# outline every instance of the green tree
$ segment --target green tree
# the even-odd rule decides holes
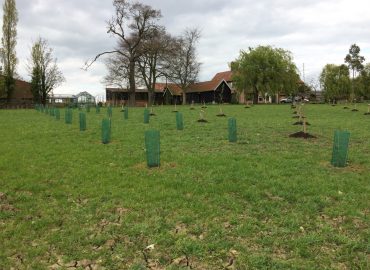
[[[5,98],[5,88],[4,77],[2,71],[2,67],[0,67],[0,101],[4,96]]]
[[[297,83],[299,82],[299,77],[296,66],[293,62],[292,56],[290,52],[280,48],[274,48],[270,46],[259,46],[256,48],[250,48],[246,51],[241,51],[239,58],[230,64],[233,72],[233,78],[236,88],[241,92],[245,92],[249,89],[252,89],[254,103],[258,103],[258,95],[266,93],[273,95],[280,93],[284,93],[290,95],[296,94],[298,89]]]
[[[42,103],[42,97],[41,92],[42,94],[41,87],[41,76],[40,71],[42,70],[38,67],[33,67],[31,77],[31,91],[33,95],[34,101],[39,104]]]
[[[35,101],[40,103],[45,104],[49,93],[54,89],[63,83],[65,79],[62,73],[59,69],[57,65],[57,61],[52,55],[53,50],[49,47],[47,42],[45,39],[39,38],[32,47],[31,52],[31,58],[29,59],[28,70],[30,74],[31,78],[31,90],[34,96]]]
[[[354,84],[355,82],[355,88],[357,91],[356,95],[365,97],[366,99],[370,99],[370,63],[369,63],[365,65],[359,76],[355,79]]]
[[[352,44],[349,50],[349,52],[344,59],[346,64],[347,62],[349,69],[353,70],[352,71],[352,80],[351,89],[352,87],[351,95],[351,99],[355,98],[356,94],[354,87],[356,83],[355,82],[355,75],[359,73],[363,70],[364,67],[362,63],[366,60],[364,57],[360,55],[360,48],[357,44]]]
[[[350,87],[351,81],[350,83],[349,69],[346,65],[342,64],[342,65],[327,64],[323,69],[320,76],[320,81],[324,94],[326,100],[330,100],[348,99],[350,95]]]
[[[363,56],[359,55],[360,51],[360,47],[358,45],[354,44],[350,46],[349,53],[348,53],[345,58],[345,63],[347,63],[350,70],[351,68],[352,72],[352,78],[354,78],[357,71],[357,73],[362,71],[364,67],[364,65],[362,64],[365,60],[365,58]]]
[[[4,85],[4,91],[7,99],[9,100],[13,91],[15,86],[16,64],[17,64],[16,49],[17,28],[18,16],[15,0],[5,0],[3,7],[3,25],[2,29],[3,33],[2,42],[1,57],[3,65]]]

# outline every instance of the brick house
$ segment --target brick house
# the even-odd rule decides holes
[[[31,84],[28,82],[19,79],[15,79],[15,85],[14,89],[11,94],[9,101],[4,93],[2,91],[0,94],[0,103],[2,106],[11,107],[17,106],[26,107],[31,107],[33,104],[33,95],[31,91]]]

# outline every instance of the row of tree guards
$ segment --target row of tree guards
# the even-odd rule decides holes
[[[336,130],[334,134],[334,139],[331,164],[336,167],[344,167],[347,165],[348,157],[348,152],[350,133],[346,131],[340,131]],[[147,164],[150,168],[160,166],[160,132],[157,130],[149,130],[145,132],[145,144]],[[299,118],[299,122],[294,123],[303,125],[303,131],[289,135],[292,137],[315,138],[316,137],[307,133],[307,122],[303,110],[303,105],[299,105],[296,111],[294,111],[294,118]],[[109,117],[102,120],[102,144],[109,144],[111,140],[111,127],[112,107],[107,107],[107,116]],[[237,142],[237,126],[235,118],[228,118],[228,139],[231,144]],[[36,110],[56,118],[56,120],[60,120],[60,110],[57,108],[51,108],[41,105],[36,105]],[[86,113],[79,111],[79,121],[80,131],[84,131],[87,129],[86,120]],[[176,128],[180,131],[184,129],[184,125],[183,114],[180,112],[176,112]],[[65,124],[72,124],[73,109],[69,108],[65,108]],[[148,124],[150,120],[150,113],[147,107],[144,110],[144,123]],[[128,107],[122,109],[124,119],[128,119]],[[96,109],[96,113],[100,113],[100,108]],[[91,110],[85,110],[88,112]]]
[[[150,168],[160,166],[160,132],[157,130],[149,130],[145,132],[145,144],[147,164]],[[107,107],[107,116],[109,117],[102,120],[102,144],[109,144],[111,140],[111,119],[113,111],[111,107]],[[56,120],[60,120],[60,112],[59,108],[49,107],[41,105],[37,105],[35,110],[48,114],[56,118]],[[228,128],[229,134],[228,136],[229,142],[237,142],[237,138],[236,119],[231,117],[228,122]],[[86,113],[81,111],[79,108],[79,123],[80,131],[84,131],[87,129],[86,118]],[[183,114],[180,112],[176,112],[176,126],[177,130],[183,130],[184,128]],[[72,124],[73,112],[73,108],[65,108],[65,124]],[[148,124],[150,120],[150,112],[146,107],[144,110],[144,123]],[[128,119],[128,109],[127,107],[122,110],[123,112],[124,119]],[[100,109],[98,106],[95,113],[100,113]],[[90,112],[90,108],[86,106],[86,112]]]

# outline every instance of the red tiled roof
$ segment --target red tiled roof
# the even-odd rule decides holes
[[[163,92],[165,90],[166,84],[167,83],[156,83],[155,86],[155,92]]]
[[[202,92],[213,91],[221,84],[222,80],[221,78],[221,81],[212,80],[212,81],[203,82],[195,83],[189,86],[187,93],[196,92]]]
[[[217,87],[221,84],[222,81],[228,82],[232,82],[232,71],[223,71],[225,72],[220,72],[215,75],[211,81],[195,83],[189,86],[187,93],[200,92],[215,91]],[[167,87],[169,91],[170,91],[172,95],[180,96],[183,92],[181,88],[177,84],[171,83],[155,83],[155,92],[159,93],[163,93]],[[110,88],[105,89],[112,92],[128,92],[128,90],[126,89]],[[136,92],[147,92],[147,89],[137,89]]]
[[[168,88],[172,95],[175,95],[180,96],[182,93],[182,89],[177,85],[173,83],[156,83],[155,87],[155,91],[158,92],[164,92],[165,89]]]
[[[232,80],[232,71],[223,71],[225,72],[220,72],[215,75],[212,80],[212,81],[216,81],[221,82],[219,81],[225,80],[227,82],[231,82]]]

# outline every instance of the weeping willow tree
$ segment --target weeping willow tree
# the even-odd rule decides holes
[[[346,100],[350,98],[350,94],[351,83],[349,75],[349,68],[345,65],[327,64],[323,69],[320,76],[320,82],[322,86],[324,95],[326,100]]]
[[[233,74],[233,80],[237,89],[241,92],[248,92],[251,90],[253,94],[253,103],[258,103],[258,96],[265,93],[272,95],[280,93],[291,95],[293,95],[297,92],[298,88],[299,77],[296,66],[293,62],[293,57],[289,51],[279,48],[274,48],[270,46],[259,46],[256,48],[250,48],[245,51],[241,50],[239,58],[232,62],[231,67]]]

